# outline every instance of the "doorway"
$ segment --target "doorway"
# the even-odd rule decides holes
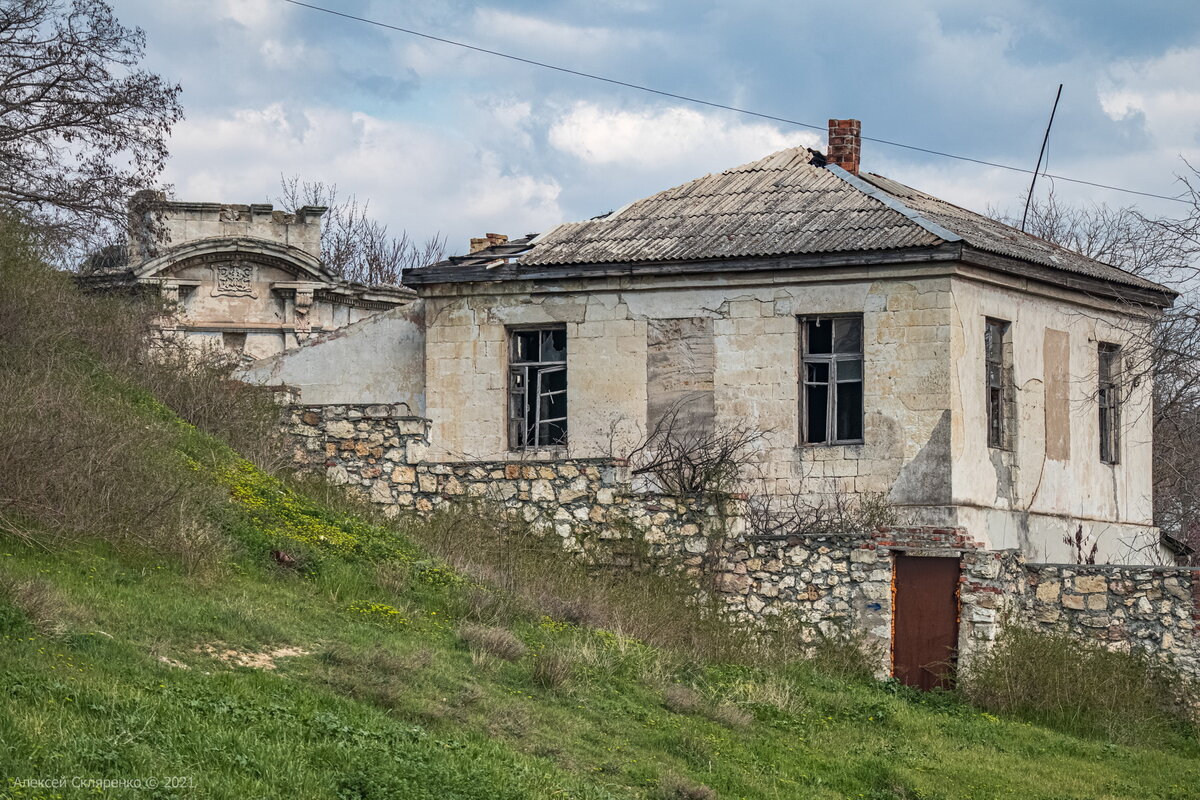
[[[958,557],[934,557],[912,556],[899,553],[895,556],[893,611],[893,676],[904,684],[926,690],[937,687],[948,688],[955,662],[958,640],[958,594],[960,563]]]

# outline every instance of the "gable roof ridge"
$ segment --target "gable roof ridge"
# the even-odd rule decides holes
[[[830,163],[823,167],[855,188],[910,220],[932,234],[948,242],[962,241],[963,237],[924,217],[916,211],[910,208],[897,198],[837,165]]]

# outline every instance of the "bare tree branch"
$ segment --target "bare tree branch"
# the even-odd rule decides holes
[[[136,191],[154,187],[168,156],[166,140],[172,126],[184,116],[178,98],[180,87],[138,67],[144,52],[144,32],[122,26],[105,0],[0,0],[0,206],[17,212],[39,229],[44,240],[64,259],[101,241],[111,240],[128,225],[126,202]]]
[[[438,234],[417,245],[404,230],[397,236],[391,236],[386,225],[368,217],[368,202],[360,203],[354,195],[340,198],[336,184],[303,181],[297,176],[281,177],[281,195],[276,201],[287,210],[292,212],[305,205],[327,206],[328,210],[323,220],[321,240],[323,261],[329,269],[349,280],[370,285],[400,285],[403,269],[422,266],[443,259],[447,242]]]

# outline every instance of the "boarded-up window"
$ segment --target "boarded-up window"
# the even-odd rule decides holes
[[[715,418],[714,379],[714,339],[712,318],[675,318],[650,320],[647,327],[647,422],[649,430],[654,430],[668,414],[674,414],[675,433],[703,436],[712,432]]]
[[[863,324],[861,316],[801,319],[802,355],[802,370],[801,415],[803,442],[807,444],[831,444],[861,442],[863,437]]]
[[[508,410],[510,448],[517,449],[567,445],[567,402],[566,331],[562,328],[512,330],[510,339]]]
[[[1045,397],[1045,441],[1046,457],[1051,460],[1066,461],[1070,459],[1070,410],[1069,406],[1070,368],[1069,333],[1048,328],[1045,332],[1043,350]]]
[[[1102,462],[1114,464],[1119,462],[1120,433],[1120,399],[1118,382],[1120,367],[1119,345],[1101,342],[1098,346],[1098,393],[1099,415],[1099,438],[1100,458]]]

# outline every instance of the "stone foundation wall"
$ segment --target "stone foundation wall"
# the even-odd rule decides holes
[[[620,565],[631,562],[633,543],[645,548],[648,555],[699,572],[713,543],[727,532],[738,535],[743,524],[736,496],[720,502],[639,492],[632,488],[628,467],[620,459],[582,459],[426,462],[428,421],[407,415],[405,406],[294,406],[289,427],[295,441],[294,460],[300,468],[323,473],[333,482],[351,487],[394,514],[408,508],[425,514],[459,500],[487,501],[523,519],[539,530],[556,533],[567,551],[587,554],[593,561]]]
[[[499,461],[428,462],[428,420],[409,415],[405,406],[293,406],[290,421],[297,465],[354,489],[393,514],[409,509],[424,514],[461,500],[486,502],[561,540],[563,547],[597,565],[681,570],[696,579],[698,590],[719,598],[735,620],[767,627],[800,623],[798,634],[808,640],[850,633],[878,651],[881,677],[891,669],[893,554],[959,557],[960,665],[990,647],[1006,622],[1063,633],[1123,650],[1138,649],[1173,662],[1186,674],[1200,678],[1200,569],[1138,566],[1027,564],[1016,550],[989,550],[961,528],[897,527],[841,534],[760,536],[747,529],[742,497],[713,500],[666,496],[634,489],[627,464],[619,460],[570,458]]]
[[[1200,640],[1197,627],[1200,621],[1200,572],[1197,568],[1103,565],[1025,564],[1026,588],[1020,596],[1020,620],[1036,629],[1067,633],[1080,639],[1099,642],[1122,651],[1140,650],[1157,659],[1169,660],[1187,674],[1200,679]]]

